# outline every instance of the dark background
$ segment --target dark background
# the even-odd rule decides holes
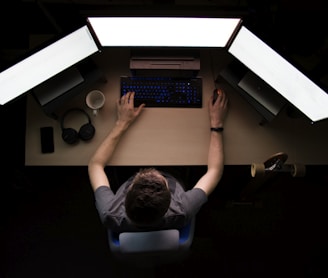
[[[288,173],[275,176],[245,200],[241,198],[242,191],[253,181],[250,175],[250,166],[226,166],[222,181],[198,215],[191,257],[186,262],[147,272],[123,267],[111,258],[104,229],[101,224],[94,206],[93,195],[89,184],[86,167],[24,167],[25,119],[25,98],[24,96],[0,108],[1,124],[1,208],[0,277],[148,277],[198,277],[202,276],[230,277],[328,277],[328,246],[326,221],[328,184],[328,165],[307,165],[307,175],[303,178],[292,178]],[[207,15],[242,16],[245,24],[288,59],[301,66],[310,77],[325,84],[327,73],[327,4],[324,0],[299,1],[165,1],[27,1],[7,0],[0,3],[1,23],[0,66],[4,69],[28,51],[30,34],[62,35],[85,24],[85,18],[89,15]],[[128,172],[136,170],[129,167],[108,167],[109,173],[118,172],[119,178],[124,179]],[[190,181],[196,180],[206,171],[204,166],[193,166]]]

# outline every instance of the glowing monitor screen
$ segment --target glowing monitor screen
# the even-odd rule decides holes
[[[89,17],[88,22],[103,47],[122,46],[132,46],[185,47],[225,47],[242,20],[238,18],[194,18],[160,17]]]
[[[99,50],[87,26],[84,26],[35,53],[0,73],[0,104],[2,105],[6,103],[31,89],[48,79],[89,56]]]
[[[239,60],[247,67],[266,82],[297,108],[305,114],[308,118],[314,122],[328,118],[328,94],[301,72],[251,32],[243,26],[237,34],[228,50],[234,56]]]

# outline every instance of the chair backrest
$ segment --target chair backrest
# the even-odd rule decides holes
[[[187,257],[188,256],[194,235],[195,219],[193,219],[190,223],[181,229],[175,229],[141,232],[131,232],[115,233],[109,230],[108,233],[109,246],[113,255],[120,260],[128,263],[132,263],[138,266],[145,267],[168,263],[176,262]]]

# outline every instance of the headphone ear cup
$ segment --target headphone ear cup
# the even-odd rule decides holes
[[[73,144],[77,142],[79,138],[79,136],[76,130],[72,128],[64,128],[62,132],[62,138],[65,142],[69,144]]]
[[[87,141],[93,138],[93,137],[95,133],[95,128],[91,123],[87,123],[82,126],[81,127],[79,131],[79,136],[83,141]]]

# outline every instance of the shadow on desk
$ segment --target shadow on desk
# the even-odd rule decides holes
[[[307,176],[301,179],[294,179],[287,175],[279,175],[262,187],[255,197],[260,201],[261,206],[238,202],[239,193],[250,180],[250,169],[246,166],[226,166],[222,181],[198,214],[191,258],[183,263],[167,267],[148,270],[127,269],[112,260],[107,243],[107,237],[94,205],[93,193],[89,184],[86,167],[28,167],[16,172],[15,177],[10,183],[2,183],[2,208],[3,218],[1,232],[3,260],[1,262],[2,276],[11,278],[31,276],[38,277],[163,277],[208,277],[214,273],[218,277],[278,277],[320,277],[327,276],[328,243],[326,221],[328,187],[327,166],[309,167]],[[117,167],[116,172],[124,179],[137,169],[131,167]],[[202,166],[193,166],[189,169],[192,173],[191,179],[198,179],[206,169]]]

